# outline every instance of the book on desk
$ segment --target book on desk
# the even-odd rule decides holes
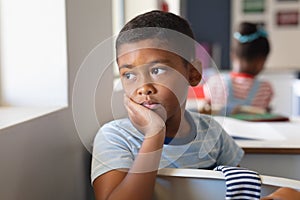
[[[237,106],[229,116],[228,114],[229,117],[241,120],[256,122],[274,122],[285,121],[289,121],[289,119],[288,117],[278,113],[273,113],[269,111],[265,108],[263,108],[252,106],[245,105],[241,106]]]
[[[254,122],[278,122],[289,121],[289,118],[280,114],[268,113],[253,114],[251,113],[239,113],[235,114],[229,115],[229,117],[234,118],[240,120],[242,120]]]

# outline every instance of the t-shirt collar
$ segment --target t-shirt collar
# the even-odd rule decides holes
[[[238,77],[245,78],[249,78],[254,79],[254,76],[250,74],[244,73],[235,72],[231,72],[230,75],[232,77],[236,77],[234,78]]]

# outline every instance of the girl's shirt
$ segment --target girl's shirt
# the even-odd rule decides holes
[[[250,75],[242,73],[233,73],[233,72],[228,75],[218,75],[211,77],[208,81],[204,86],[205,99],[209,101],[212,105],[216,105],[218,107],[223,107],[227,106],[229,110],[232,110],[234,106],[244,105],[257,107],[267,109],[270,105],[273,95],[273,90],[271,84],[268,82],[260,80]]]

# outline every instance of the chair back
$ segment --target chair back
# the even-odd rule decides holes
[[[183,200],[181,199],[190,200],[205,200],[214,199],[218,200],[225,199],[226,189],[225,177],[222,172],[210,170],[192,169],[165,168],[160,170],[159,170],[157,178],[155,187],[154,200]],[[280,187],[288,187],[300,190],[300,181],[296,180],[278,177],[270,176],[260,175],[262,183],[261,193],[261,197],[266,196],[274,191]]]

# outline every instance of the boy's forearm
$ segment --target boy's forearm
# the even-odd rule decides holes
[[[114,190],[111,194],[108,199],[111,200],[121,199],[124,200],[128,199],[132,200],[139,199],[147,200],[152,198],[154,189],[157,172],[159,165],[161,157],[162,150],[164,138],[164,129],[162,132],[144,140],[138,155],[135,160],[133,165],[123,180]]]
[[[157,171],[160,162],[163,145],[164,140],[165,136],[164,131],[163,129],[161,132],[150,137],[146,138],[145,138],[137,157],[136,158],[133,165],[130,170],[129,172],[132,173],[145,173],[153,171]]]

